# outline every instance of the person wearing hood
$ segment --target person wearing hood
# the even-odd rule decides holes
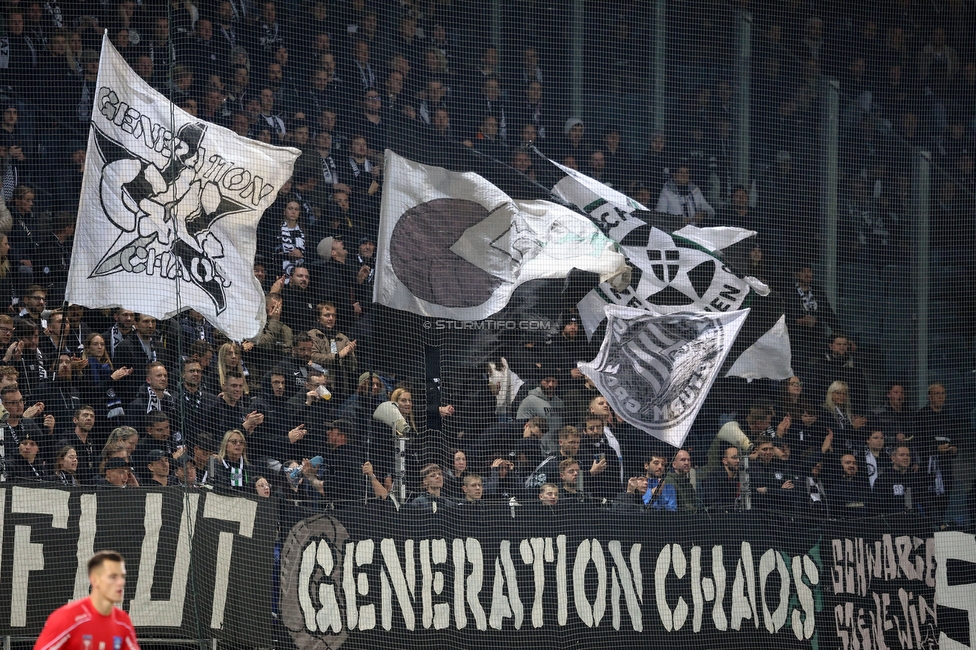
[[[359,377],[356,391],[344,401],[338,413],[339,418],[347,420],[353,423],[356,435],[363,439],[367,437],[374,413],[379,405],[388,400],[386,388],[380,375],[375,372],[364,372]]]
[[[558,162],[562,163],[566,158],[571,157],[579,164],[588,159],[588,150],[585,139],[585,126],[582,120],[577,117],[571,117],[565,122],[563,130],[564,135],[556,151],[558,155],[555,157]]]
[[[682,224],[703,225],[706,220],[715,216],[715,210],[708,203],[698,186],[691,182],[691,171],[688,162],[680,162],[674,170],[669,181],[663,185],[655,211],[681,217]]]
[[[565,409],[562,399],[556,395],[559,382],[555,371],[543,370],[540,375],[538,386],[529,392],[520,404],[515,418],[520,422],[535,417],[542,417],[546,419],[548,426],[548,430],[541,442],[543,454],[555,453],[558,448],[556,434],[562,426]]]
[[[577,362],[590,360],[596,355],[587,342],[576,316],[572,315],[564,317],[560,325],[560,331],[546,347],[545,352],[547,363],[553,370],[559,373],[558,377],[563,385],[563,394],[569,388],[581,388],[585,378],[583,374],[577,367]]]
[[[43,415],[52,415],[55,419],[58,435],[71,431],[73,427],[71,420],[75,412],[82,404],[78,378],[81,373],[73,368],[72,358],[66,353],[62,352],[58,359],[56,370],[51,379],[40,384],[34,394],[34,399],[44,405]],[[58,449],[48,449],[51,455],[43,459],[46,461],[53,461],[53,455]]]
[[[289,402],[291,396],[288,391],[288,379],[284,370],[276,367],[269,372],[262,382],[260,394],[252,400],[251,407],[265,415],[265,425],[257,429],[250,441],[252,457],[256,459],[270,457],[280,460],[296,456],[288,450],[291,440],[285,439],[289,426],[294,424],[291,420],[293,407]]]
[[[810,389],[814,395],[823,394],[835,380],[846,382],[850,391],[849,402],[860,409],[864,407],[868,394],[866,378],[857,363],[855,352],[857,347],[855,342],[836,327],[832,327],[832,332],[827,336],[826,347],[819,356],[810,360],[809,367],[804,371],[809,377]]]
[[[335,404],[331,401],[332,395],[328,385],[328,373],[321,369],[311,368],[303,390],[289,398],[290,411],[286,416],[285,426],[278,428],[278,433],[284,438],[279,438],[279,444],[291,448],[289,452],[280,452],[284,458],[311,458],[324,448],[325,441],[323,435],[327,427],[335,418]]]
[[[672,153],[667,147],[667,137],[664,132],[659,131],[652,133],[647,150],[639,162],[638,167],[640,173],[645,180],[652,195],[659,192],[670,178],[673,165]]]
[[[336,310],[338,322],[347,323],[353,322],[356,314],[361,311],[362,304],[353,301],[353,289],[365,280],[368,272],[351,264],[346,263],[348,253],[342,240],[332,237],[324,237],[317,246],[318,255],[326,262],[320,266],[324,300],[320,300],[319,304],[327,301],[333,304]],[[303,331],[309,331],[321,327],[320,317],[322,312],[316,307],[314,316],[317,320],[310,326]]]

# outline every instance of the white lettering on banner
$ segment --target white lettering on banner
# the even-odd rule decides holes
[[[390,630],[392,626],[392,600],[390,596],[391,583],[397,598],[406,629],[411,631],[415,629],[415,616],[411,599],[415,595],[416,579],[414,563],[414,545],[413,540],[406,540],[404,546],[404,565],[400,564],[395,543],[390,539],[383,539],[380,550],[384,560],[384,567],[381,573],[382,606],[381,617],[381,624],[385,630]]]
[[[622,554],[621,543],[617,540],[611,540],[608,544],[608,550],[613,561],[611,572],[611,584],[612,624],[615,629],[620,629],[621,621],[620,594],[623,593],[628,613],[635,631],[639,632],[643,630],[640,606],[642,599],[642,584],[639,560],[641,544],[634,544],[631,548],[631,557],[632,567],[628,568]],[[631,578],[633,572],[633,583]]]
[[[692,549],[692,581],[693,595],[695,589],[700,586],[704,601],[714,601],[712,612],[712,620],[717,630],[724,631],[728,629],[728,620],[723,606],[726,581],[726,573],[723,561],[723,550],[721,546],[712,546],[712,578],[701,578],[701,569],[700,552],[697,552],[697,547]],[[694,632],[701,631],[697,608],[694,615]]]
[[[40,571],[44,569],[43,544],[31,543],[31,526],[15,525],[13,568],[11,594],[10,625],[14,627],[22,627],[26,625],[29,577],[31,571]]]
[[[347,627],[351,629],[369,630],[375,628],[375,606],[371,604],[357,607],[357,594],[365,596],[369,594],[367,573],[359,573],[358,578],[354,570],[354,564],[359,567],[372,563],[374,545],[372,540],[365,540],[357,544],[350,543],[346,545],[342,584],[345,597],[347,617]]]
[[[148,493],[146,497],[146,506],[144,523],[145,533],[142,544],[138,577],[135,597],[130,604],[129,613],[134,625],[155,625],[178,626],[182,624],[187,581],[189,572],[191,539],[190,532],[196,517],[199,494],[187,495],[182,513],[169,600],[152,600],[151,595],[158,553],[159,540],[163,519],[162,515],[163,497],[162,493]]]
[[[323,540],[307,545],[302,554],[302,559],[298,582],[299,601],[304,617],[306,628],[313,632],[333,630],[338,633],[342,628],[342,623],[335,584],[321,582],[318,586],[318,597],[323,606],[317,613],[311,598],[311,578],[317,563],[325,576],[331,576],[335,568],[335,561],[331,546],[327,541]]]
[[[935,605],[959,609],[967,612],[970,635],[976,630],[976,584],[949,585],[947,565],[949,559],[971,563],[976,563],[976,540],[970,535],[955,531],[935,533],[934,543],[937,572],[935,594]],[[967,649],[972,646],[966,646],[940,632],[939,639],[939,650],[960,650]],[[923,624],[926,616],[924,600],[920,599],[923,606],[920,617]],[[903,601],[903,609],[907,610]]]
[[[338,633],[341,629],[342,625],[335,584],[324,584],[319,585],[319,600],[324,606],[315,617],[315,621],[320,629],[324,631],[330,629]],[[315,560],[322,568],[325,575],[330,575],[335,568],[335,563],[331,548],[327,541],[323,540],[318,545],[318,549],[315,555]]]
[[[606,589],[606,565],[600,542],[594,538],[593,540],[583,540],[577,549],[576,557],[573,568],[573,581],[574,601],[577,614],[588,627],[598,627],[605,611]],[[589,562],[593,562],[597,575],[597,586],[595,599],[592,605],[587,599],[585,588],[585,573]]]
[[[566,625],[568,618],[568,583],[566,567],[566,535],[561,535],[556,537],[557,555],[556,577],[557,583],[557,623],[561,626]]]
[[[44,544],[30,542],[32,526],[16,525],[15,530],[10,618],[10,625],[14,627],[26,626],[28,595],[31,572],[44,570]],[[27,488],[13,487],[11,494],[11,514],[25,513],[51,515],[53,528],[67,529],[68,523],[70,493],[66,491],[48,490],[39,491]]]
[[[70,493],[65,491],[55,490],[48,490],[38,491],[30,488],[14,487],[12,491],[11,514],[43,514],[52,516],[52,528],[66,529],[68,525],[69,510],[68,505]]]
[[[897,647],[902,649],[935,648],[938,639],[936,602],[929,603],[923,596],[917,596],[918,602],[911,602],[917,597],[911,592],[899,587],[897,592],[901,611],[897,613],[892,606],[892,593],[872,593],[873,609],[869,611],[850,602],[841,603],[835,606],[835,622],[841,649],[846,650],[892,650]],[[956,643],[941,633],[942,641],[938,641],[938,647],[942,649],[961,649],[970,647]],[[886,637],[893,629],[896,633],[898,646],[891,645]]]
[[[478,597],[483,584],[484,564],[482,551],[480,543],[477,539],[468,537],[464,540],[454,539],[455,576],[455,607],[459,630],[466,625],[465,601],[470,609],[477,629],[482,630],[487,629],[487,619]],[[464,568],[466,563],[473,567],[470,574],[465,581]]]
[[[934,556],[935,552],[935,539],[905,536],[893,537],[886,533],[880,540],[850,539],[834,539],[831,546],[834,561],[831,578],[834,594],[869,595],[873,578],[886,581],[899,579],[913,581],[923,581],[927,587],[935,587],[936,581]]]
[[[759,569],[764,621],[767,630],[771,633],[777,632],[786,622],[790,591],[790,576],[782,556],[770,548],[763,555],[760,559]],[[767,596],[766,586],[769,575],[775,570],[779,572],[780,581],[779,604],[771,614],[768,604],[769,600]]]
[[[317,544],[313,542],[303,549],[298,584],[298,599],[304,617],[305,627],[312,632],[325,631],[331,627],[330,622],[326,620],[326,626],[320,625],[311,597],[311,578],[317,558],[323,558],[320,563],[325,575],[330,575],[331,569],[334,562],[331,551],[326,541],[322,540]],[[326,587],[332,587],[332,593],[334,597],[334,585],[327,585],[320,582],[319,587],[320,593],[329,591]],[[316,549],[323,544],[327,547],[325,554],[318,553]],[[327,597],[323,602],[328,605],[330,604]],[[334,611],[338,613],[337,605]],[[334,631],[338,632],[338,627]]]
[[[680,630],[683,625],[688,613],[688,606],[683,597],[679,597],[673,611],[668,603],[666,597],[666,578],[672,567],[677,578],[683,578],[686,570],[686,558],[679,544],[665,545],[658,556],[655,571],[655,591],[656,603],[662,623],[668,632]]]
[[[732,592],[731,627],[734,631],[741,629],[741,624],[744,619],[752,619],[758,629],[759,624],[756,600],[754,565],[752,560],[751,543],[742,542],[740,558],[737,562],[735,577],[733,581]],[[743,591],[744,587],[747,593]]]
[[[252,537],[257,511],[257,503],[249,500],[209,493],[205,501],[203,517],[239,523],[238,534],[248,538]],[[222,628],[230,575],[230,569],[233,550],[234,533],[220,532],[215,564],[216,568],[211,619],[211,629],[218,629]]]
[[[542,627],[544,615],[542,600],[544,589],[545,573],[544,562],[554,562],[552,539],[533,538],[528,540],[523,540],[520,544],[520,553],[523,563],[533,567],[534,595],[532,610],[532,624],[534,628]]]
[[[450,624],[450,604],[443,602],[434,604],[433,595],[442,595],[445,581],[443,571],[433,571],[434,565],[447,564],[447,545],[444,539],[425,540],[420,541],[420,549],[422,576],[423,623],[425,628],[444,629]]]
[[[79,521],[79,532],[76,550],[77,564],[73,599],[83,598],[89,594],[90,584],[87,569],[87,561],[94,553],[94,545],[97,526],[96,520],[97,512],[97,496],[93,494],[83,494],[80,499],[81,513]]]
[[[693,632],[700,632],[706,602],[713,602],[712,620],[717,630],[724,631],[730,627],[723,604],[726,580],[722,546],[712,546],[712,577],[702,577],[701,547],[694,546],[691,551],[690,571],[692,603],[690,610],[686,600],[679,596],[672,606],[667,599],[666,579],[671,571],[680,581],[687,573],[687,557],[680,545],[674,544],[663,547],[658,556],[655,572],[655,598],[659,616],[667,631],[678,631],[685,625],[689,611],[692,615]],[[799,640],[812,638],[814,630],[814,603],[810,587],[819,584],[819,573],[814,562],[805,556],[793,558],[791,562],[794,568],[792,584],[784,556],[771,548],[762,555],[759,567],[760,594],[765,626],[770,633],[777,633],[786,624],[792,585],[795,589],[802,612],[793,610],[792,629]],[[742,619],[753,619],[758,624],[756,590],[756,575],[752,560],[751,546],[743,541],[732,589],[732,629],[741,629]],[[773,594],[767,594],[766,584],[772,571],[779,573],[780,587],[776,602]],[[770,612],[770,606],[774,601],[777,606]]]
[[[578,619],[589,627],[604,625],[606,610],[610,607],[609,627],[620,631],[628,622],[633,631],[643,632],[644,581],[641,566],[642,543],[625,548],[619,540],[584,539],[577,547],[569,576],[565,535],[552,538],[500,540],[489,592],[485,583],[485,557],[481,541],[473,538],[406,540],[401,545],[389,538],[377,542],[371,539],[345,543],[342,552],[344,563],[340,587],[331,582],[337,550],[325,539],[309,540],[301,552],[297,599],[307,631],[336,633],[346,630],[369,630],[376,627],[376,607],[380,611],[382,629],[391,630],[397,611],[406,630],[416,630],[418,622],[426,629],[464,628],[472,624],[479,630],[502,629],[505,619],[512,619],[513,628],[520,629],[527,615],[536,629],[547,623],[544,601],[547,582],[554,573],[557,598],[556,625],[568,624],[569,585],[572,580],[572,600]],[[667,632],[677,632],[691,625],[695,633],[701,631],[708,608],[716,631],[739,630],[746,618],[774,635],[789,626],[798,640],[812,639],[816,630],[814,590],[819,584],[819,570],[810,556],[789,556],[768,548],[755,566],[750,543],[742,541],[730,594],[727,590],[724,547],[717,545],[710,548],[710,567],[703,566],[702,547],[692,546],[689,553],[679,544],[666,544],[657,555],[653,583],[657,613]],[[511,551],[517,545],[522,563],[531,569],[531,607],[523,597],[525,584],[519,585]],[[435,601],[453,577],[453,603]],[[684,584],[680,593],[691,593],[691,602],[669,590],[668,578]],[[369,576],[379,575],[380,590],[370,589]],[[343,592],[345,616],[340,613],[338,589]],[[363,570],[380,560],[379,572]],[[448,576],[437,567],[451,567],[454,576]],[[419,597],[416,572],[420,565]]]
[[[212,540],[217,534],[194,538],[190,534],[220,527],[209,522],[200,527],[199,493],[183,498],[173,493],[154,490],[126,490],[126,494],[103,494],[58,488],[7,486],[0,490],[0,544],[7,543],[1,555],[10,587],[3,602],[5,629],[36,634],[38,612],[48,612],[67,601],[87,597],[89,590],[87,563],[96,550],[115,548],[130,555],[129,578],[134,590],[133,601],[122,603],[136,626],[175,630],[187,624],[183,609],[188,596],[191,553],[213,553],[217,556],[214,577],[216,607],[226,598],[232,567],[236,574],[243,559],[238,557],[234,565],[229,564],[234,534],[222,539],[224,551]],[[239,522],[239,534],[253,538],[248,544],[269,548],[258,526],[258,502],[241,497],[214,498],[207,515],[211,518]],[[121,526],[115,516],[97,518],[99,499],[107,500],[111,510],[125,504],[126,522],[135,522],[135,528]],[[160,594],[160,573],[173,574],[165,600],[152,600],[152,593]],[[162,514],[181,514],[181,526],[170,525]],[[178,538],[172,546],[160,544],[160,534],[172,538],[179,527]],[[255,580],[264,591],[270,586],[265,570]],[[132,552],[129,543],[141,544],[140,553]],[[254,601],[253,594],[245,594],[244,601]],[[223,631],[228,631],[227,621],[222,621]],[[271,567],[270,556],[263,566]],[[219,499],[229,500],[221,507]]]
[[[98,110],[110,122],[142,143],[148,148],[169,158],[185,152],[188,145],[182,142],[172,131],[161,125],[153,123],[150,117],[141,113],[120,99],[116,90],[108,87],[100,87],[98,95]],[[199,154],[189,165],[206,178],[220,184],[224,189],[235,192],[243,199],[250,200],[253,206],[258,207],[262,200],[275,189],[273,185],[266,183],[261,176],[255,175],[216,154],[208,156],[205,148],[198,146]]]
[[[792,628],[797,639],[812,638],[815,626],[814,609],[814,595],[810,587],[803,579],[803,573],[810,577],[811,585],[819,584],[819,572],[815,563],[807,556],[794,556],[792,560],[793,579],[796,586],[798,599],[801,605],[800,610],[794,609],[791,616]],[[802,609],[805,615],[801,614]]]
[[[967,647],[938,632],[936,604],[968,610],[971,629],[976,629],[975,589],[972,584],[949,586],[945,570],[945,559],[957,557],[969,562],[976,561],[976,553],[969,553],[966,545],[973,546],[972,537],[957,533],[937,533],[935,538],[883,535],[881,539],[849,538],[833,539],[831,545],[833,560],[830,580],[834,593],[859,598],[870,598],[872,606],[864,607],[853,601],[839,602],[834,607],[834,621],[841,648],[845,650],[872,650],[915,649],[936,647],[955,650]],[[896,588],[887,585],[890,581],[917,582],[922,590],[935,586],[935,601],[931,602],[900,585]],[[943,597],[958,604],[953,605],[943,601]]]
[[[513,624],[516,630],[521,629],[524,618],[524,614],[519,592],[514,563],[511,556],[511,540],[501,540],[499,557],[495,561],[495,573],[492,591],[492,604],[489,617],[489,623],[493,629],[501,629],[505,618],[513,618]],[[508,589],[508,596],[503,592]]]

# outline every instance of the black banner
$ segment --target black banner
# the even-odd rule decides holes
[[[141,637],[192,638],[248,639],[248,645],[271,646],[271,603],[275,522],[274,504],[266,499],[222,496],[208,492],[185,493],[177,488],[104,490],[8,486],[0,488],[3,518],[0,522],[0,635],[36,636],[50,612],[69,601],[88,595],[87,560],[96,550],[113,549],[124,554],[128,574],[123,605]]]
[[[292,586],[282,594],[282,621],[300,647],[396,647],[404,632],[435,647],[557,647],[609,642],[631,648],[655,638],[669,647],[701,647],[712,639],[722,647],[777,639],[777,647],[808,647],[816,630],[817,598],[826,577],[818,558],[817,536],[772,534],[753,517],[624,516],[573,508],[556,511],[526,506],[513,519],[509,506],[446,510],[436,513],[377,508],[309,519],[294,528],[282,547],[282,584]]]
[[[670,648],[737,647],[890,649],[937,647],[940,630],[935,602],[936,544],[930,529],[907,517],[803,527],[755,513],[711,516],[666,513],[623,515],[587,509],[513,508],[505,505],[426,512],[375,505],[308,518],[295,527],[282,545],[281,619],[299,648],[401,648],[404,638],[433,647],[558,647],[597,644],[644,648],[649,640]],[[942,607],[942,612],[967,628],[965,614]]]
[[[824,558],[828,565],[823,585],[829,605],[823,633],[836,633],[836,638],[826,639],[828,646],[846,649],[922,649],[939,647],[940,625],[948,631],[968,628],[963,612],[943,607],[938,612],[935,604],[940,547],[942,555],[955,556],[953,534],[928,532],[911,518],[905,517],[867,523],[832,523],[829,528],[828,548],[824,548]],[[976,607],[976,600],[971,599],[966,608]],[[973,535],[963,535],[972,545]]]
[[[85,562],[95,550],[111,548],[124,553],[128,574],[124,605],[142,637],[220,639],[228,643],[264,648],[290,640],[299,649],[401,648],[405,639],[435,647],[558,647],[593,643],[644,648],[649,640],[671,648],[740,647],[880,649],[954,648],[971,647],[970,620],[976,621],[976,538],[959,532],[930,533],[932,528],[908,516],[802,526],[767,514],[703,515],[616,513],[586,507],[492,504],[427,511],[378,502],[331,511],[301,520],[283,536],[280,551],[280,594],[273,598],[276,519],[295,522],[294,502],[165,489],[102,491],[0,486],[3,509],[0,532],[0,635],[34,636],[52,609],[89,592]]]

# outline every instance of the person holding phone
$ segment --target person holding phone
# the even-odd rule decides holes
[[[585,490],[595,497],[611,499],[620,492],[626,490],[629,474],[625,472],[625,456],[627,444],[622,435],[624,429],[619,426],[617,418],[602,395],[598,395],[591,399],[580,448],[581,469],[584,476]]]

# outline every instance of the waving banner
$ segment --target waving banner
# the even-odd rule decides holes
[[[726,374],[752,379],[759,378],[784,379],[792,375],[789,343],[780,299],[770,295],[769,287],[754,277],[744,277],[728,266],[723,253],[756,234],[752,231],[731,227],[698,227],[690,224],[665,230],[651,225],[664,216],[673,221],[674,217],[653,212],[616,190],[577,171],[539,155],[557,178],[551,189],[552,194],[587,213],[607,236],[618,243],[634,270],[631,285],[622,288],[603,283],[584,298],[578,306],[582,323],[588,336],[592,336],[605,318],[604,307],[609,304],[666,313],[696,311],[725,312],[749,308],[750,316],[729,356],[731,362]]]
[[[290,175],[299,150],[271,146],[244,138],[222,127],[201,121],[176,107],[141,78],[125,62],[105,36],[103,43],[66,300],[92,308],[123,307],[159,318],[168,318],[187,308],[195,309],[235,341],[256,336],[264,325],[263,292],[253,273],[257,223]]]
[[[615,283],[628,271],[622,255],[589,219],[567,208],[547,201],[515,201],[480,175],[415,163],[387,150],[377,258],[375,300],[383,305],[431,317],[467,321],[484,319],[505,307],[516,287],[532,280],[568,277],[574,269],[598,274],[601,281]]]
[[[745,310],[727,312],[663,313],[609,305],[605,307],[609,321],[604,340],[595,361],[579,364],[580,370],[592,380],[617,414],[634,426],[675,447],[681,447],[749,312]]]

